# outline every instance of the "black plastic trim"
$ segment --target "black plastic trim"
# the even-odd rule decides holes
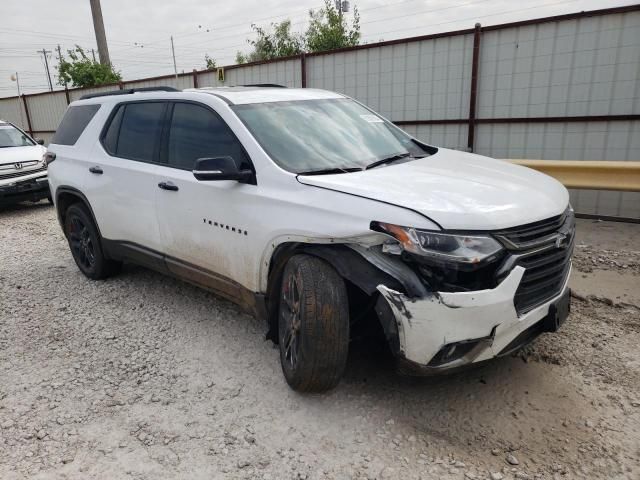
[[[248,313],[260,318],[264,312],[264,301],[261,295],[248,289],[230,278],[148,248],[133,242],[118,240],[113,240],[102,238],[102,245],[108,257],[117,260],[130,262],[182,280],[209,291],[234,303]]]
[[[100,228],[96,218],[89,201],[83,193],[79,190],[73,187],[67,186],[59,186],[55,193],[55,201],[58,218],[60,225],[64,231],[64,223],[62,217],[63,212],[60,211],[58,199],[62,193],[68,193],[73,195],[79,198],[85,205],[88,208],[95,226],[98,231],[100,235]]]
[[[151,92],[155,91],[172,92],[178,92],[182,91],[173,87],[165,86],[160,86],[156,87],[147,87],[133,88],[118,90],[114,90],[105,92],[88,94],[82,96],[79,100],[83,100],[105,96],[110,96],[125,95],[132,94],[138,92]]]

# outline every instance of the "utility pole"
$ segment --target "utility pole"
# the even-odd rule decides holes
[[[62,53],[61,52],[61,47],[59,43],[57,46],[58,56],[59,54],[58,62],[59,60],[59,65],[61,65],[63,61]],[[64,81],[65,90],[67,88],[67,84],[66,81],[62,80]],[[61,79],[60,75],[59,77],[59,81]]]
[[[104,65],[111,65],[107,44],[102,14],[101,9],[100,0],[90,0],[92,14],[97,46],[99,55],[100,63]]]
[[[348,1],[344,0],[335,0],[335,7],[339,14],[340,22],[341,20],[342,23],[343,13],[347,13],[349,11],[350,5]]]
[[[13,73],[10,77],[12,81],[16,81],[17,85],[18,97],[21,97],[22,93],[20,88],[19,77],[17,70],[14,75]],[[20,123],[21,125],[25,125],[22,112],[22,108],[18,107],[18,109],[20,117]]]
[[[16,73],[10,76],[12,77],[10,77],[12,81],[16,81],[17,85],[18,96],[22,96],[20,87],[19,78],[18,72],[14,72]]]
[[[47,56],[52,52],[43,48],[42,50],[37,51],[37,52],[42,54],[43,55],[45,68],[46,73],[50,91],[53,91],[52,83],[49,69],[48,60]]]
[[[176,79],[178,77],[176,64],[175,55],[175,50],[174,45],[173,36],[171,36],[171,46],[173,59],[174,71]]]

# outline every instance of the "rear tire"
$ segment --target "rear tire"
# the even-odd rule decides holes
[[[66,210],[65,219],[65,232],[73,258],[81,272],[90,279],[98,280],[106,278],[115,274],[121,269],[121,262],[116,262],[105,257],[102,248],[98,230],[89,213],[83,205],[77,203],[72,205]]]
[[[287,263],[284,270],[280,295],[279,314],[279,337],[280,357],[283,373],[290,387],[301,392],[322,392],[333,388],[339,383],[346,365],[349,342],[349,317],[348,298],[344,280],[329,264],[318,258],[307,255],[294,255]]]

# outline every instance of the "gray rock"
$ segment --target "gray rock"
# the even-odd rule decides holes
[[[508,455],[507,453],[505,460],[506,458],[507,463],[508,463],[511,465],[519,465],[519,461],[518,460],[513,454],[509,453]]]
[[[71,453],[66,453],[62,458],[62,462],[63,464],[67,464],[73,462],[75,457],[75,455]]]

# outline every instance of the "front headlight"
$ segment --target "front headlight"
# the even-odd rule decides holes
[[[496,240],[489,236],[481,235],[451,234],[428,231],[379,222],[372,222],[371,226],[373,230],[384,232],[394,237],[405,251],[421,256],[445,262],[453,262],[470,266],[493,260],[502,250],[502,246]]]

